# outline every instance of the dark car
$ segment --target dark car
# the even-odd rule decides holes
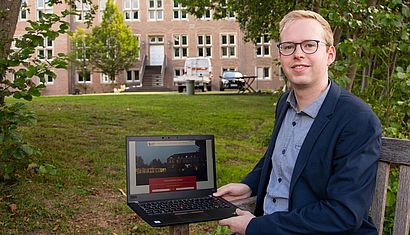
[[[244,85],[244,83],[243,74],[237,71],[225,71],[220,77],[221,79],[220,90],[223,91],[226,89],[239,89],[239,90],[243,89]]]

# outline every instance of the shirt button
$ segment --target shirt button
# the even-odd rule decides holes
[[[272,200],[274,204],[275,202],[276,204],[276,199],[275,198]]]
[[[286,150],[284,148],[282,151],[282,154],[285,154],[286,152]]]
[[[278,178],[278,182],[281,183],[282,179],[283,178]]]
[[[292,126],[295,126],[296,124],[297,123],[293,121],[292,124]]]

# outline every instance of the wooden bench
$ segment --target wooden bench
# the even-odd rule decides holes
[[[394,220],[393,235],[405,235],[409,234],[410,224],[410,140],[405,140],[390,138],[382,138],[382,146],[381,157],[378,164],[378,170],[376,180],[376,187],[370,211],[371,216],[381,235],[383,231],[383,226],[386,203],[388,185],[390,168],[393,166],[398,166],[400,172],[398,182],[398,189],[396,199],[396,203]],[[233,201],[233,203],[243,209],[254,212],[256,196],[248,199]],[[169,235],[189,235],[189,227],[188,223],[183,225],[171,226],[169,230]]]

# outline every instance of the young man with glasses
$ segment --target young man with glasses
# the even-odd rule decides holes
[[[332,31],[327,21],[317,13],[299,10],[288,13],[280,23],[280,43],[278,44],[281,66],[291,86],[291,91],[284,94],[278,101],[275,118],[275,123],[270,144],[265,154],[252,171],[239,183],[232,183],[219,188],[214,195],[223,197],[229,200],[241,199],[257,195],[255,214],[237,209],[237,216],[219,221],[221,225],[229,226],[232,231],[238,234],[276,234],[280,235],[291,234],[377,234],[377,230],[368,214],[375,185],[375,179],[381,144],[381,129],[379,120],[369,107],[361,100],[352,94],[342,89],[328,77],[328,69],[336,57]]]

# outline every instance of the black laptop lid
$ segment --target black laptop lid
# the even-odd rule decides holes
[[[178,198],[194,196],[208,195],[216,190],[215,167],[214,140],[213,135],[182,135],[178,136],[126,136],[127,152],[127,201],[148,201]]]

